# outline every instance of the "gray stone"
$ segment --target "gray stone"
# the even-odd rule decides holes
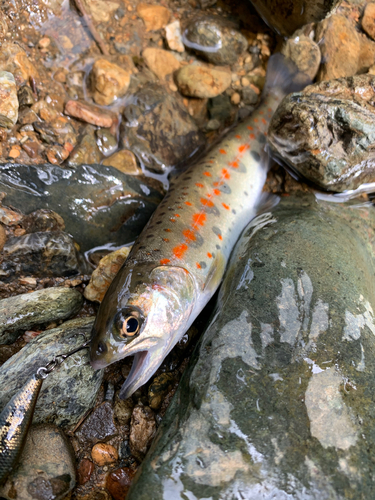
[[[295,34],[291,39],[286,40],[280,52],[295,63],[299,71],[309,76],[312,82],[315,77],[319,69],[321,61],[321,55],[319,47],[310,37],[302,34]]]
[[[0,344],[10,344],[14,342],[22,331],[30,328],[33,326],[61,319],[66,319],[79,311],[83,302],[83,298],[80,292],[74,289],[60,287],[44,289],[25,294],[7,298],[0,301]]]
[[[205,15],[192,20],[188,25],[183,34],[183,41],[186,47],[193,49],[210,62],[217,65],[230,65],[235,63],[240,55],[247,49],[248,45],[247,39],[239,32],[235,24],[222,17]]]
[[[76,249],[74,242],[70,235],[61,231],[55,231],[51,232],[39,232],[28,234],[18,237],[12,237],[7,240],[3,248],[0,264],[0,276],[1,280],[7,282],[14,278],[22,275],[40,277],[51,277],[72,276],[77,274],[89,272],[88,267],[83,258]]]
[[[345,207],[316,201],[311,195],[307,197],[283,199],[274,212],[261,215],[246,228],[232,255],[213,319],[201,340],[160,427],[153,445],[128,495],[127,500],[196,498],[225,499],[259,499],[340,500],[347,499],[366,500],[373,496],[375,469],[373,458],[375,435],[373,392],[375,380],[375,286],[374,230],[375,216],[373,207]]]
[[[85,349],[71,356],[57,369],[50,374],[44,382],[37,403],[33,422],[38,423],[53,423],[60,426],[67,426],[76,424],[93,405],[102,381],[102,371],[94,372],[89,363],[88,350]],[[79,346],[83,343],[82,333],[88,338],[93,324],[94,318],[81,318],[68,321],[59,327],[45,332],[34,339],[4,363],[0,368],[0,408],[2,408],[36,370],[44,366],[56,356],[67,352]]]
[[[67,232],[73,236],[83,251],[102,245],[114,244],[114,246],[125,245],[135,240],[149,219],[164,194],[152,187],[144,178],[138,179],[133,176],[127,175],[110,166],[96,165],[79,165],[75,170],[49,165],[36,165],[5,164],[0,166],[0,189],[7,195],[3,203],[18,208],[25,214],[42,208],[56,211],[65,222]]]
[[[359,75],[357,76],[328,81],[306,87],[302,92],[291,94],[284,99],[272,117],[269,132],[269,139],[273,152],[282,159],[300,176],[323,188],[338,192],[356,188],[363,183],[373,181],[375,172],[374,159],[375,127],[374,94],[375,75]]]
[[[74,454],[69,442],[61,430],[51,425],[40,425],[31,427],[21,456],[17,467],[0,490],[0,496],[10,500],[29,500],[33,499],[42,500],[59,500],[65,498],[75,485],[75,475]]]
[[[170,94],[161,86],[157,84],[146,84],[143,88],[135,93],[133,97],[133,103],[126,106],[124,113],[124,119],[121,134],[122,146],[133,151],[147,168],[160,172],[173,166],[179,167],[185,163],[204,145],[204,139],[193,119],[191,118],[181,100]]]
[[[106,129],[102,128],[95,131],[97,145],[101,153],[105,156],[108,156],[115,152],[117,148],[117,141],[115,137]]]

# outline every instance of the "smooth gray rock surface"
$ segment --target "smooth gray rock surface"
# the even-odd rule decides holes
[[[44,289],[29,293],[7,298],[0,301],[0,344],[10,344],[14,342],[22,331],[31,328],[32,326],[61,319],[66,319],[79,311],[83,302],[83,298],[81,293],[75,289],[58,287]]]
[[[102,380],[102,370],[94,372],[89,363],[88,348],[73,355],[54,371],[44,380],[38,400],[34,416],[33,423],[53,423],[62,427],[76,424],[80,419],[93,405]],[[82,334],[89,338],[94,319],[93,317],[70,320],[58,327],[45,332],[33,340],[4,363],[0,368],[0,409],[2,409],[9,400],[26,381],[39,368],[44,366],[56,356],[68,352],[82,344],[84,340]]]
[[[375,467],[373,453],[375,442],[374,397],[375,369],[375,278],[374,240],[375,212],[373,207],[352,208],[317,202],[312,196],[299,198],[284,198],[274,212],[261,215],[248,226],[234,251],[219,297],[216,313],[201,340],[160,427],[150,451],[126,500],[165,499],[266,500],[366,500],[373,497],[375,482]]]

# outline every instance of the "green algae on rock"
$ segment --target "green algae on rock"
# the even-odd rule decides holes
[[[375,130],[375,75],[359,75],[352,77],[326,81],[306,87],[303,91],[289,95],[283,100],[272,118],[269,131],[269,142],[275,155],[282,159],[301,177],[325,189],[337,192],[354,189],[364,183],[373,182],[375,178],[374,156]]]
[[[262,499],[337,500],[341,499],[366,500],[372,496],[374,475],[373,451],[375,443],[373,398],[375,378],[375,323],[373,313],[375,305],[374,212],[372,207],[358,208],[318,202],[311,196],[284,199],[273,212],[261,215],[247,227],[235,249],[219,296],[216,314],[200,342],[139,474],[129,493],[128,500],[193,498],[218,500],[251,498]]]
[[[34,415],[33,423],[53,423],[62,427],[76,424],[93,405],[102,380],[102,371],[93,371],[88,361],[88,350],[83,350],[71,356],[57,369],[50,374],[44,382],[39,396]],[[78,318],[64,323],[59,327],[47,331],[37,337],[6,361],[0,368],[0,409],[3,407],[37,369],[44,366],[57,355],[68,352],[83,344],[82,333],[88,338],[95,318]]]

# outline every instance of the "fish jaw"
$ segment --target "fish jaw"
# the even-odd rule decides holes
[[[183,268],[171,266],[156,266],[148,276],[148,282],[130,290],[125,303],[119,298],[115,305],[113,300],[116,296],[111,289],[108,290],[111,301],[107,308],[103,301],[105,313],[99,314],[93,330],[90,352],[91,365],[96,370],[129,356],[135,356],[132,369],[121,391],[121,397],[128,397],[139,387],[148,381],[158,368],[166,356],[183,335],[191,323],[192,313],[196,301],[197,287],[194,279],[190,273]],[[114,323],[114,310],[120,311],[125,309],[139,312],[143,319],[141,331],[135,338],[125,339],[121,338],[117,335]]]

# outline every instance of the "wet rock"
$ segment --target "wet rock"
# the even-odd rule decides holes
[[[101,127],[110,128],[114,122],[114,115],[110,112],[99,107],[86,102],[70,100],[66,103],[64,112],[68,115],[82,120],[87,123]]]
[[[77,438],[82,442],[86,442],[87,441],[93,444],[103,441],[117,435],[118,432],[114,420],[114,413],[111,402],[105,401],[95,409],[84,422],[76,433]]]
[[[41,146],[38,142],[34,141],[26,141],[26,142],[22,144],[22,149],[27,153],[30,158],[36,158],[40,155],[42,151],[42,147]]]
[[[81,486],[85,484],[89,481],[92,474],[94,470],[94,466],[93,462],[86,458],[84,458],[80,463],[77,470],[78,478],[78,482]]]
[[[104,23],[109,22],[113,16],[115,11],[119,8],[119,2],[106,0],[85,0],[85,4],[87,7],[94,20],[99,23],[103,22]]]
[[[62,231],[65,229],[65,225],[64,221],[61,216],[52,210],[41,209],[33,212],[27,215],[22,218],[22,226],[26,231],[28,233],[51,231]]]
[[[229,96],[222,94],[210,100],[208,104],[208,110],[210,118],[214,120],[216,119],[221,123],[223,123],[231,117],[232,111],[231,100],[233,104],[238,104],[239,100],[233,103],[233,96],[229,100]]]
[[[161,424],[155,441],[128,496],[127,500],[194,498],[280,498],[339,500],[350,497],[354,490],[356,499],[365,500],[372,495],[373,484],[367,478],[375,472],[371,456],[375,438],[373,414],[371,403],[374,380],[375,308],[374,207],[351,208],[330,203],[317,203],[313,196],[282,200],[273,213],[262,214],[248,226],[233,253],[219,296],[216,312],[198,347]]]
[[[371,2],[370,2],[366,4],[365,8],[361,22],[362,29],[374,40],[375,40],[375,3]]]
[[[134,456],[141,460],[142,460],[147,451],[156,432],[156,425],[154,413],[149,407],[139,404],[134,407],[131,419],[131,426],[129,440],[131,450]]]
[[[258,101],[260,97],[260,93],[258,89],[254,86],[250,86],[243,88],[241,92],[242,100],[243,101],[245,105],[255,105]]]
[[[182,41],[181,32],[181,28],[179,20],[176,20],[171,23],[165,26],[166,38],[169,49],[179,52],[184,52],[185,49]]]
[[[248,45],[247,39],[238,31],[236,25],[226,19],[215,16],[203,16],[191,21],[184,32],[183,37],[184,44],[189,48],[193,49],[210,62],[216,65],[231,65],[235,63],[240,55],[247,49]]]
[[[111,243],[115,246],[124,245],[133,241],[139,234],[162,198],[163,194],[152,187],[146,180],[126,175],[111,167],[100,165],[91,166],[85,165],[79,166],[74,170],[48,165],[30,165],[6,164],[0,166],[0,189],[7,194],[6,203],[25,213],[42,208],[58,212],[65,222],[67,232],[73,236],[83,251],[99,246]],[[4,207],[0,207],[0,222],[6,223],[2,217]],[[9,218],[8,211],[3,217]]]
[[[48,288],[29,293],[7,298],[0,301],[0,344],[9,344],[14,342],[22,331],[30,328],[34,326],[60,319],[66,319],[79,311],[83,302],[81,293],[73,289],[67,288]]]
[[[108,130],[104,129],[99,129],[95,131],[97,145],[100,151],[104,156],[108,156],[112,154],[117,148],[117,140]]]
[[[14,77],[10,72],[4,71],[0,71],[0,115],[2,119],[0,122],[0,126],[3,126],[4,128],[8,128],[13,125],[17,122],[18,114],[18,109],[19,105],[18,101],[16,85]]]
[[[110,253],[101,259],[97,268],[93,272],[91,279],[84,291],[85,298],[92,301],[101,302],[110,284],[129,254],[131,247],[125,247]]]
[[[38,232],[16,237],[10,237],[4,245],[0,265],[0,274],[1,280],[7,282],[21,275],[41,277],[52,277],[71,276],[84,273],[88,271],[87,266],[75,246],[74,240],[66,233],[59,231],[52,232]]]
[[[108,105],[113,103],[118,98],[124,96],[128,89],[130,82],[131,73],[125,70],[119,66],[104,59],[99,59],[95,61],[90,74],[94,99],[97,104],[102,105]]]
[[[8,207],[0,205],[0,222],[6,226],[10,226],[18,224],[23,218],[22,213],[20,213],[20,211],[13,210]]]
[[[28,85],[23,85],[18,91],[17,95],[18,95],[19,108],[32,106],[36,102],[33,93],[31,89]]]
[[[97,144],[94,135],[91,133],[87,133],[89,134],[84,135],[81,141],[73,151],[71,154],[67,163],[69,166],[74,167],[85,164],[95,164],[100,162],[101,158],[101,154]]]
[[[119,393],[117,393],[115,399],[115,403],[114,410],[115,416],[120,425],[129,425],[133,411],[134,405],[133,400],[130,398],[125,400],[119,399]]]
[[[285,36],[290,36],[299,28],[309,23],[320,21],[333,11],[340,2],[340,0],[314,1],[305,2],[304,0],[252,0],[252,3],[260,15],[266,22],[270,26],[277,32]]]
[[[309,76],[312,81],[315,77],[319,69],[321,60],[321,55],[319,47],[310,37],[303,35],[299,35],[289,39],[285,42],[281,52],[284,55],[295,63],[299,71]]]
[[[17,83],[18,84],[22,85],[29,82],[30,78],[35,79],[39,78],[38,72],[23,48],[18,43],[6,42],[2,44],[0,52],[0,71],[6,71],[12,73]]]
[[[135,155],[131,151],[127,150],[120,150],[110,156],[102,161],[102,165],[111,166],[124,173],[130,175],[141,175],[142,171],[138,164]]]
[[[143,51],[142,56],[144,58],[145,62],[148,67],[160,80],[164,80],[166,76],[174,72],[180,68],[180,63],[172,53],[168,51],[161,49],[149,47]]]
[[[97,465],[102,466],[114,463],[118,460],[118,453],[116,449],[112,445],[104,443],[99,443],[94,445],[91,451],[91,455],[93,460]]]
[[[6,240],[7,239],[5,230],[3,226],[4,225],[0,225],[0,252],[1,252],[5,244]]]
[[[207,98],[215,97],[224,92],[231,85],[231,75],[230,71],[223,68],[214,68],[200,64],[191,64],[180,69],[176,75],[176,82],[181,93],[186,96],[190,97]]]
[[[136,471],[130,468],[123,467],[113,471],[108,475],[106,483],[106,487],[112,496],[114,500],[123,500],[126,496],[129,490],[131,484],[135,475]]]
[[[22,125],[29,124],[40,121],[40,119],[36,113],[35,112],[35,111],[29,108],[25,108],[21,110],[20,111],[18,115],[18,123]]]
[[[141,3],[137,5],[137,13],[141,18],[145,24],[146,31],[155,31],[165,27],[168,23],[171,15],[170,11],[165,7],[161,5],[154,5]]]
[[[140,158],[147,168],[160,172],[172,166],[180,166],[190,158],[204,143],[203,135],[199,131],[197,126],[186,110],[182,102],[175,96],[170,94],[161,86],[157,84],[146,84],[143,88],[135,93],[133,103],[128,105],[125,109],[124,114],[125,121],[121,131],[121,135],[123,146],[130,149]]]
[[[50,374],[44,382],[38,400],[34,416],[34,423],[48,422],[61,426],[75,425],[93,405],[102,381],[102,370],[94,372],[89,363],[88,350],[82,350],[69,358],[57,369]],[[35,338],[3,364],[0,368],[0,407],[3,407],[37,369],[52,360],[54,356],[67,352],[81,345],[83,341],[82,333],[89,339],[94,318],[80,318],[65,322],[60,327],[49,330]]]
[[[43,500],[59,500],[65,498],[75,485],[75,471],[73,450],[61,430],[51,425],[31,426],[18,466],[8,479],[4,486],[0,488],[0,495],[8,500],[28,500],[32,499]]]
[[[159,409],[165,397],[175,384],[176,380],[172,373],[162,373],[153,380],[149,388],[148,392],[148,396],[150,408],[155,410]]]
[[[374,116],[374,93],[373,86],[375,82],[373,75],[359,75],[354,77],[321,83],[309,86],[303,92],[293,94],[283,100],[272,119],[269,131],[269,141],[274,152],[301,176],[323,188],[335,191],[354,189],[363,183],[373,181],[375,176],[372,150],[375,139]]]

